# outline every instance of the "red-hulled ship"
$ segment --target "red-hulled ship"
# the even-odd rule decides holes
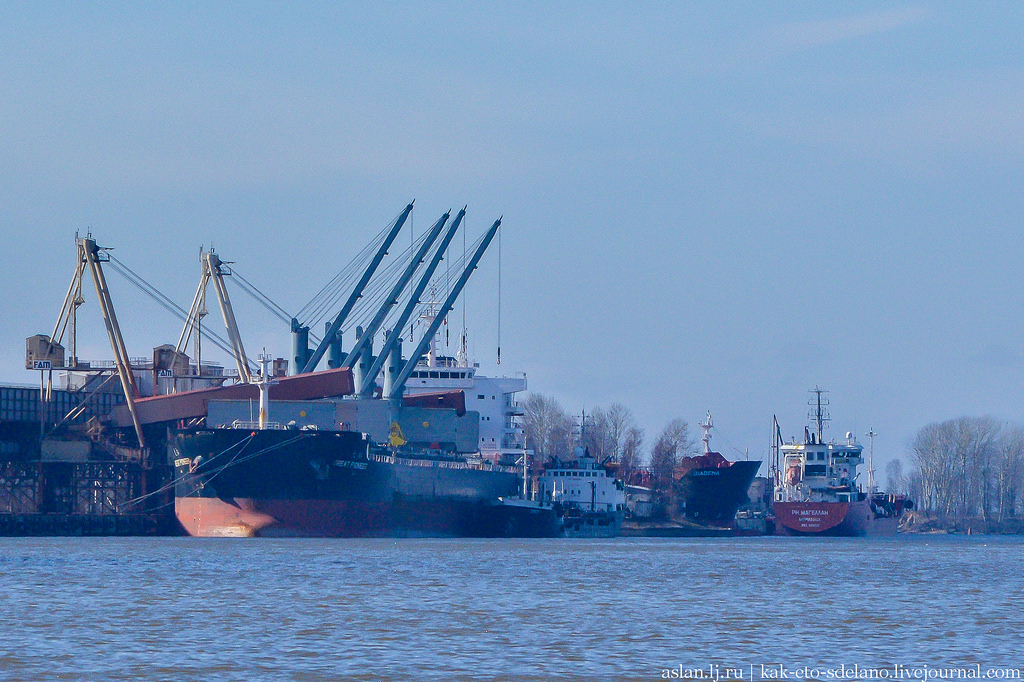
[[[250,424],[232,428],[173,431],[170,445],[176,471],[175,514],[186,531],[192,536],[296,536],[321,537],[428,536],[497,537],[513,531],[517,535],[529,534],[530,512],[502,505],[501,498],[516,495],[519,482],[517,469],[469,462],[455,454],[438,451],[411,451],[373,444],[364,434],[348,431],[335,432],[253,428]]]
[[[817,429],[813,434],[806,427],[803,442],[783,443],[777,421],[774,427],[775,476],[776,484],[773,505],[777,532],[788,535],[846,536],[895,535],[902,512],[914,506],[906,497],[877,492],[874,482],[873,456],[869,461],[867,491],[863,490],[856,482],[858,465],[862,463],[863,448],[852,433],[847,433],[844,442],[824,442],[822,433],[828,418],[822,397],[823,389],[815,388],[816,400],[812,402]],[[873,438],[874,432],[867,434]]]
[[[235,422],[228,426],[170,430],[169,453],[175,469],[175,513],[183,528],[192,536],[291,536],[324,537],[423,536],[493,537],[547,535],[558,520],[553,511],[506,503],[518,494],[519,470],[463,456],[449,443],[428,446],[406,442],[398,421],[391,422],[391,437],[386,445],[377,445],[362,431],[287,427],[268,420],[270,383],[265,372],[256,380],[260,395],[259,422]],[[349,410],[367,409],[382,401],[372,401],[362,405],[349,400]],[[435,413],[429,420],[442,420],[444,408],[415,413]]]

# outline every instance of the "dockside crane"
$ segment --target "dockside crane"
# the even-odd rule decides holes
[[[210,251],[201,253],[202,272],[201,279],[176,347],[176,353],[182,353],[194,329],[198,339],[200,331],[199,327],[202,317],[205,313],[205,300],[207,286],[212,280],[224,321],[232,354],[235,360],[241,382],[250,383],[252,379],[248,361],[224,279],[224,275],[231,275],[230,270],[226,267],[229,263],[221,260],[211,247]],[[197,352],[196,366],[201,375],[201,360]]]
[[[431,324],[422,337],[416,348],[392,382],[391,390],[385,394],[389,400],[400,400],[404,391],[405,384],[423,354],[454,304],[498,230],[502,219],[498,218],[485,235],[459,279],[455,284]]]
[[[48,339],[50,354],[60,347],[60,343],[69,325],[71,326],[71,343],[72,354],[69,365],[73,369],[79,364],[76,355],[77,309],[84,301],[81,295],[82,279],[87,268],[95,286],[102,316],[114,356],[116,374],[120,380],[140,448],[146,448],[145,439],[137,412],[135,402],[139,397],[139,390],[131,369],[129,357],[117,319],[115,310],[101,263],[109,261],[108,248],[98,246],[95,240],[90,235],[84,238],[76,237],[77,249],[77,261],[74,275],[53,333]]]
[[[375,272],[406,221],[413,208],[413,202],[410,202],[397,219],[344,305],[327,330],[323,339],[305,363],[300,373],[313,372],[335,338],[352,309],[362,295],[363,291]],[[299,327],[300,332],[296,332],[296,324],[293,323],[293,334],[299,333],[305,328],[308,335],[308,328]],[[301,353],[301,347],[292,353],[295,357]]]
[[[450,243],[457,232],[466,212],[465,206],[457,215],[451,226],[447,230],[418,284],[414,289],[405,308],[393,326],[378,356],[368,371],[361,377],[362,383],[356,385],[356,390],[363,395],[368,395],[372,394],[376,379],[388,358],[397,351],[398,355],[394,362],[395,366],[400,363],[401,349],[401,331],[409,321],[421,301],[422,296],[445,254]]]

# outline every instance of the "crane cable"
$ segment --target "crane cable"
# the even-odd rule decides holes
[[[286,310],[271,299],[239,273],[236,268],[231,268],[231,274],[234,278],[240,289],[249,295],[274,315],[285,322],[290,324],[292,316],[288,314]]]
[[[108,253],[111,268],[158,303],[162,307],[183,322],[188,319],[188,312],[149,283],[125,264],[112,255]],[[204,327],[201,332],[210,341],[220,349],[230,354],[234,352],[229,342],[217,334]],[[250,367],[255,368],[256,364],[251,358],[245,358]]]
[[[498,365],[502,364],[502,231],[499,227],[498,234]]]

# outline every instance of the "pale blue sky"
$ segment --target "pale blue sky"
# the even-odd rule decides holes
[[[211,244],[282,305],[295,310],[414,197],[419,232],[445,210],[468,204],[471,239],[503,213],[502,372],[527,371],[531,389],[556,396],[571,410],[621,401],[634,411],[650,438],[675,415],[694,423],[710,408],[720,429],[719,448],[764,452],[775,412],[788,436],[802,432],[808,388],[820,383],[831,391],[834,436],[875,427],[880,458],[899,453],[922,424],[962,414],[984,414],[1024,423],[1024,304],[1022,214],[1024,203],[1024,6],[1019,3],[706,3],[228,4],[6,3],[0,5],[0,230],[5,248],[0,279],[0,381],[34,382],[23,368],[25,336],[50,332],[73,267],[75,230],[86,230],[185,307],[198,279],[198,247]],[[177,339],[178,325],[113,274],[110,281],[133,356]],[[470,285],[468,316],[474,356],[493,374],[497,259],[493,250]],[[240,303],[247,346],[287,354],[287,329]],[[109,354],[90,298],[81,343],[97,357]]]

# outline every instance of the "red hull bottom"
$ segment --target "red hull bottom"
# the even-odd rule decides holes
[[[781,535],[842,537],[893,536],[897,533],[898,519],[894,517],[876,517],[869,502],[864,500],[853,502],[774,502],[773,507],[776,518],[776,532]]]
[[[236,499],[229,501],[217,498],[184,497],[176,499],[175,510],[178,520],[189,535],[200,537],[392,537],[399,536],[454,537],[474,534],[475,512],[480,512],[481,506],[469,502],[411,500],[407,502],[379,503],[327,500],[270,500]]]

